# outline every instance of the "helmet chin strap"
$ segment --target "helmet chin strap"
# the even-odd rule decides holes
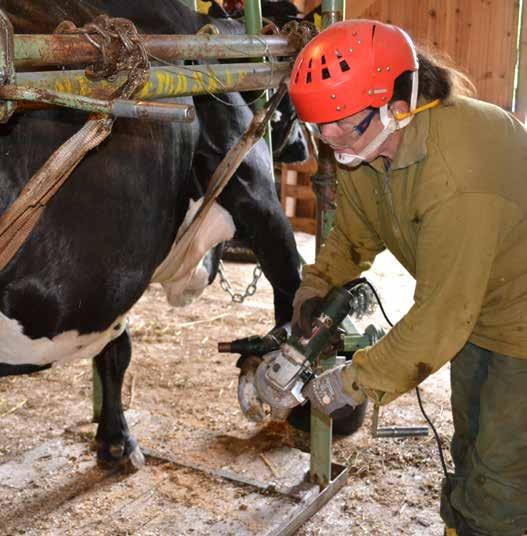
[[[422,109],[416,109],[418,90],[418,71],[412,72],[412,90],[410,102],[410,111],[406,114],[391,113],[388,109],[388,105],[384,105],[379,109],[381,122],[383,126],[383,130],[358,154],[354,154],[335,151],[335,157],[338,163],[350,167],[355,167],[367,160],[376,152],[392,133],[407,126],[412,120],[415,114]]]

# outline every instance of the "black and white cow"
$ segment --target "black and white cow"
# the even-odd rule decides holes
[[[31,371],[53,363],[94,357],[103,385],[103,409],[96,436],[98,458],[109,463],[142,464],[142,455],[128,429],[121,405],[121,390],[124,374],[131,358],[131,341],[126,326],[126,315],[146,289],[166,258],[187,214],[197,182],[204,185],[227,150],[250,124],[252,114],[237,93],[222,96],[236,106],[230,108],[206,96],[194,99],[199,119],[191,124],[117,120],[111,137],[85,158],[49,204],[31,235],[0,275],[0,376]],[[292,298],[299,284],[299,260],[291,228],[281,209],[270,174],[271,162],[265,142],[261,140],[249,154],[221,196],[212,226],[220,240],[237,230],[253,249],[274,289],[277,325],[290,320]],[[133,20],[144,33],[193,33],[210,19],[195,14],[175,0],[111,0],[103,2],[29,0],[0,0],[0,9],[4,9],[14,23],[15,31],[46,33],[66,18],[82,26],[102,9],[109,15]],[[0,213],[5,210],[54,149],[76,132],[87,118],[83,113],[58,109],[27,112],[15,116],[8,124],[0,126]],[[178,101],[192,104],[190,97]]]

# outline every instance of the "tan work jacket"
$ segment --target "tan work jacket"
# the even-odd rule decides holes
[[[377,254],[387,247],[416,280],[414,305],[404,318],[375,346],[357,352],[346,374],[349,381],[355,381],[381,403],[386,403],[414,387],[456,355],[468,340],[484,348],[514,357],[527,358],[527,131],[515,118],[496,106],[469,98],[456,98],[441,106],[418,114],[405,129],[403,140],[388,173],[381,158],[354,170],[339,168],[338,203],[335,227],[315,263],[305,267],[303,286],[322,289],[343,284],[368,269]]]

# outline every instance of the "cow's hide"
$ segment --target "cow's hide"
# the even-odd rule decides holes
[[[153,278],[165,284],[171,304],[186,304],[212,277],[201,261],[208,248],[233,235],[234,226],[254,250],[274,288],[277,324],[290,319],[292,298],[299,282],[298,259],[291,229],[281,209],[272,180],[270,157],[262,139],[247,156],[218,200],[219,205],[212,211],[201,235],[184,255],[172,244],[182,232],[191,197],[197,198],[193,183],[206,190],[208,180],[228,150],[234,145],[252,121],[252,114],[237,92],[221,96],[226,105],[208,96],[173,100],[196,105],[198,119],[191,124],[162,124],[147,121],[117,120],[111,137],[82,161],[63,187],[50,202],[38,224],[10,264],[0,274],[1,349],[0,363],[41,364],[79,357],[93,357],[122,332],[125,316]],[[176,0],[154,0],[147,10],[139,0],[84,1],[0,0],[0,7],[9,14],[17,31],[49,32],[66,18],[81,26],[104,8],[110,15],[132,19],[147,33],[193,33],[211,19],[194,14]],[[0,148],[5,156],[0,171],[0,212],[5,210],[54,149],[82,126],[85,114],[58,109],[30,112],[16,116],[6,125],[0,127]],[[226,27],[238,31],[241,25],[232,21],[220,21]]]

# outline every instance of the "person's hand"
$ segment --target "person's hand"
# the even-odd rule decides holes
[[[350,365],[342,365],[326,371],[309,382],[302,391],[303,396],[310,400],[311,404],[320,411],[330,416],[336,411],[346,406],[356,407],[364,402],[367,399],[364,393],[354,382],[350,389],[344,390],[342,379],[342,372],[345,367]]]
[[[291,333],[297,337],[307,337],[311,334],[313,321],[318,315],[322,303],[326,293],[320,290],[308,287],[300,287],[295,296],[293,303],[293,316],[291,322]]]

